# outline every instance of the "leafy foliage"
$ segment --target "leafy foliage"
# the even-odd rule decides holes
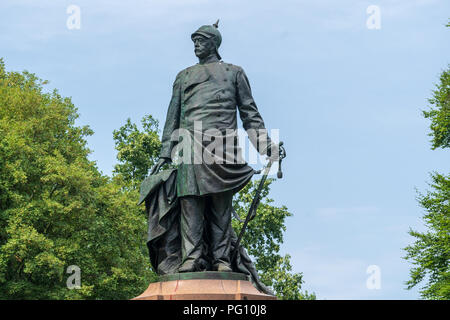
[[[446,148],[450,147],[450,69],[446,69],[440,76],[440,83],[436,86],[436,90],[433,91],[433,95],[429,102],[431,105],[429,111],[423,111],[424,117],[431,120],[430,128],[431,130],[430,136],[432,137],[432,149],[441,148]]]
[[[428,191],[425,195],[419,193],[418,202],[425,211],[423,218],[427,231],[422,233],[410,229],[409,234],[417,239],[413,244],[405,248],[407,254],[405,258],[413,263],[414,267],[410,271],[410,279],[406,283],[409,290],[422,282],[426,283],[421,289],[421,296],[426,299],[450,299],[450,174],[445,175],[436,173],[431,174],[432,184],[432,191]],[[432,149],[450,147],[450,68],[441,74],[440,81],[429,100],[431,106],[429,111],[423,111],[424,117],[431,120],[430,126],[432,141]]]
[[[0,59],[0,265],[0,299],[127,299],[139,294],[151,278],[148,261],[142,253],[142,245],[145,233],[145,219],[136,207],[136,195],[123,189],[107,177],[101,175],[93,162],[88,160],[89,152],[85,138],[93,133],[87,126],[79,127],[74,124],[78,115],[70,99],[61,97],[56,90],[45,94],[43,87],[46,83],[30,73],[6,72],[4,64]],[[69,291],[66,286],[66,268],[74,264],[81,268],[82,289]]]
[[[133,187],[137,189],[148,173],[150,168],[154,165],[158,157],[161,145],[158,135],[158,122],[150,115],[144,117],[141,121],[143,128],[143,133],[138,129],[137,125],[133,123],[128,118],[125,125],[118,130],[114,130],[113,135],[117,152],[118,150],[117,158],[119,162],[115,167],[114,174],[121,176],[124,181],[130,182]]]
[[[426,285],[422,288],[421,293],[422,297],[428,299],[450,299],[450,175],[445,176],[437,173],[431,175],[433,183],[431,185],[433,191],[428,191],[426,195],[419,194],[418,200],[421,206],[426,210],[423,219],[427,228],[427,232],[421,233],[410,229],[409,234],[417,239],[414,244],[405,248],[407,254],[405,258],[411,261],[416,266],[410,270],[410,279],[407,283],[409,290],[421,282],[426,280]]]

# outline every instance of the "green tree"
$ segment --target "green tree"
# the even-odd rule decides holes
[[[93,133],[87,126],[81,127],[75,125],[77,111],[69,98],[61,97],[56,90],[49,93],[44,90],[46,82],[27,72],[6,72],[3,60],[0,60],[0,299],[127,299],[139,294],[152,278],[148,259],[142,254],[146,222],[136,204],[137,198],[135,193],[126,190],[119,184],[100,174],[94,162],[88,160],[89,151],[85,138]],[[81,289],[70,290],[66,287],[67,269],[71,264],[81,268]]]
[[[410,272],[410,278],[407,282],[408,290],[423,282],[427,282],[421,289],[421,296],[426,299],[450,299],[450,189],[450,176],[444,176],[435,172],[431,177],[433,182],[431,185],[433,191],[428,191],[426,195],[419,194],[418,200],[420,204],[426,211],[423,217],[424,222],[427,228],[426,232],[409,231],[410,235],[416,238],[415,242],[405,248],[407,254],[405,258],[411,261],[414,266]]]
[[[433,92],[433,96],[429,100],[430,105],[430,110],[423,112],[424,117],[431,120],[430,129],[432,130],[429,134],[432,138],[431,142],[432,144],[432,149],[441,148],[446,148],[450,147],[450,68],[444,71],[443,71],[440,77],[440,81]]]
[[[300,292],[303,281],[301,273],[293,273],[289,255],[281,256],[279,252],[283,239],[283,233],[286,229],[285,224],[285,218],[291,216],[286,207],[277,207],[273,205],[273,200],[268,197],[270,191],[269,186],[272,180],[266,182],[262,195],[257,217],[251,222],[242,242],[244,246],[255,260],[255,264],[263,282],[274,289],[279,299],[314,299],[316,295]],[[132,181],[136,195],[138,191],[136,187],[140,184],[155,161],[160,147],[159,139],[157,135],[158,129],[157,122],[150,116],[146,116],[141,121],[143,129],[140,129],[128,119],[126,124],[114,132],[114,137],[120,163],[116,166],[115,173],[117,177],[123,176],[123,182]],[[250,183],[237,194],[234,201],[234,207],[237,214],[244,218],[252,200],[258,181],[250,182]],[[233,219],[232,225],[238,233],[242,224],[237,220]],[[155,147],[142,148],[143,144]]]
[[[405,259],[409,260],[414,266],[410,271],[410,279],[406,282],[408,290],[424,282],[420,292],[423,299],[450,299],[450,174],[445,175],[434,172],[431,176],[432,181],[430,185],[432,189],[425,194],[418,193],[418,202],[425,211],[423,218],[426,228],[426,232],[418,232],[410,229],[409,234],[416,238],[414,243],[405,248],[406,254]],[[429,99],[430,107],[428,111],[423,111],[424,117],[431,120],[430,129],[432,149],[450,147],[450,69],[446,69],[442,74],[431,99]]]
[[[142,118],[141,123],[144,131],[139,130],[136,124],[132,123],[128,118],[126,124],[119,129],[113,131],[113,138],[115,142],[115,147],[118,152],[117,157],[119,163],[115,165],[114,175],[121,178],[125,182],[129,183],[134,188],[138,188],[140,184],[144,179],[155,162],[158,158],[161,145],[158,134],[158,121],[154,119],[150,114]]]

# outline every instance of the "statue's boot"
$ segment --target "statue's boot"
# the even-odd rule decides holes
[[[225,263],[217,263],[219,264],[215,264],[213,268],[215,271],[224,272],[232,272],[232,269],[230,265]]]
[[[197,270],[196,266],[193,260],[189,260],[182,264],[178,270],[179,273],[188,272],[193,272],[197,271]]]

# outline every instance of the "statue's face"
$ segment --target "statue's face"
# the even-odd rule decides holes
[[[200,59],[208,57],[210,54],[214,53],[215,48],[214,44],[212,40],[205,37],[206,36],[199,35],[195,35],[192,40],[193,40],[194,44],[194,51],[196,56]]]

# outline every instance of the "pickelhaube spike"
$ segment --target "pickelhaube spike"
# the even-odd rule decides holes
[[[218,29],[219,20],[221,19],[218,19],[215,24],[212,25],[217,29]]]

